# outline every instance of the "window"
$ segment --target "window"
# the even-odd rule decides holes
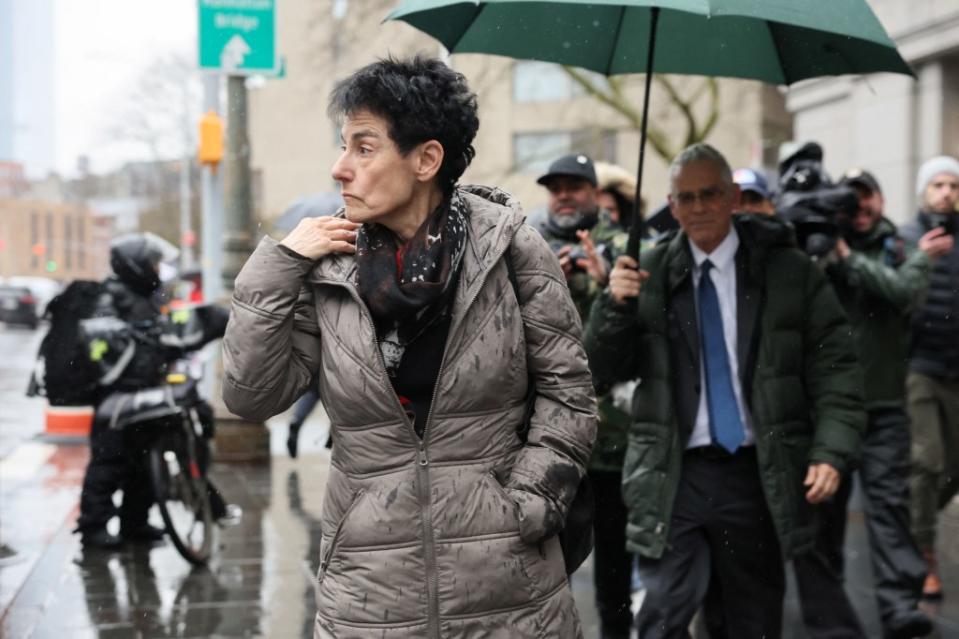
[[[523,172],[540,174],[546,172],[550,163],[559,156],[569,153],[571,148],[572,136],[571,132],[549,132],[547,133],[520,133],[514,134],[513,147],[513,164],[516,169]]]
[[[86,258],[87,242],[85,224],[85,219],[82,214],[77,216],[77,231],[78,245],[77,256],[78,268],[82,270],[86,268]]]
[[[542,174],[546,172],[550,163],[560,156],[571,153],[585,153],[595,161],[616,161],[616,131],[605,129],[586,129],[573,131],[522,133],[513,134],[513,165],[516,170],[526,173]]]
[[[513,64],[513,99],[516,103],[566,100],[585,95],[585,90],[566,73],[560,65],[550,63],[531,61],[520,61]],[[605,82],[604,76],[593,72],[580,69],[579,72],[585,75],[592,84]]]
[[[48,267],[50,262],[53,258],[54,252],[53,248],[54,240],[54,216],[51,211],[47,211],[46,218],[46,230],[45,257],[44,267]]]
[[[73,266],[73,256],[75,245],[75,241],[73,235],[73,217],[69,214],[64,216],[64,267],[71,270]]]

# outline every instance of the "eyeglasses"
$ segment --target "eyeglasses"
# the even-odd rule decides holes
[[[698,200],[705,206],[717,204],[726,192],[724,188],[717,186],[701,189],[697,192],[686,191],[673,194],[672,198],[680,207],[687,207],[692,206]]]

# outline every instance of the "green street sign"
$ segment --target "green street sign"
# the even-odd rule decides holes
[[[275,20],[275,0],[198,0],[199,40],[199,65],[200,69],[215,70],[232,75],[275,74],[280,66],[276,51]]]

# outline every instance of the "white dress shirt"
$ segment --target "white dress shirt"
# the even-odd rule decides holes
[[[718,247],[711,254],[706,254],[693,243],[689,242],[694,262],[693,277],[697,314],[697,326],[700,325],[698,302],[698,288],[702,270],[701,265],[707,258],[714,265],[709,274],[717,292],[723,325],[727,357],[735,398],[745,433],[744,445],[752,445],[755,440],[751,419],[744,401],[739,373],[737,325],[737,284],[735,258],[740,242],[735,228],[730,226],[730,232]],[[699,403],[696,420],[687,448],[710,445],[712,441],[707,403],[705,368],[702,353],[702,336],[700,331],[700,384]]]

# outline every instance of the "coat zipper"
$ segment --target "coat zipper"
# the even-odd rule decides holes
[[[455,326],[451,325],[436,379],[422,438],[418,437],[392,386],[388,389],[393,397],[414,439],[419,445],[417,469],[417,477],[419,481],[419,495],[424,537],[424,551],[425,563],[428,579],[428,604],[429,610],[428,633],[436,639],[440,639],[438,592],[438,571],[436,566],[435,543],[432,526],[429,467],[428,444],[433,412],[446,362],[450,341],[449,337],[459,328],[459,323]],[[386,367],[380,350],[374,322],[365,305],[352,285],[343,282],[338,284],[347,289],[359,306],[372,331],[376,353],[384,371]],[[476,286],[475,291],[463,309],[465,314],[475,301],[491,270],[487,269]],[[507,251],[512,242],[515,232],[508,237]],[[503,255],[504,251],[498,255],[493,264]]]
[[[447,359],[450,339],[461,322],[454,326],[451,324],[440,365],[437,375],[420,446],[421,457],[419,466],[422,472],[423,479],[420,490],[424,530],[424,539],[430,590],[429,595],[430,618],[429,631],[434,638],[440,639],[439,624],[438,585],[431,511],[431,501],[429,495],[429,473],[428,442],[434,409]],[[475,291],[464,307],[463,317],[475,301],[490,272],[488,268],[483,274],[481,279],[475,287]],[[512,243],[512,233],[508,239],[507,248]]]
[[[424,561],[427,574],[428,600],[428,631],[431,636],[440,639],[439,627],[438,582],[431,512],[431,502],[429,494],[429,460],[427,446],[427,431],[424,427],[423,439],[417,436],[413,424],[409,419],[393,388],[390,384],[387,391],[392,396],[413,439],[418,445],[416,472],[421,519],[423,529]],[[371,329],[376,355],[385,374],[386,369],[372,317],[353,286],[345,283],[340,283],[348,291],[358,304],[362,313]],[[428,426],[432,412],[432,403],[436,399],[439,377],[442,371],[446,355],[446,345],[444,351],[426,424]]]

